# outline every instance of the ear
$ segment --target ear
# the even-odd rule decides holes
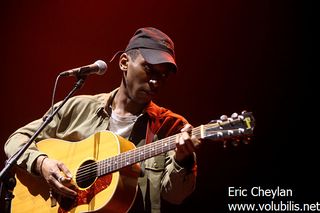
[[[128,67],[128,63],[129,59],[127,54],[125,53],[124,53],[120,56],[119,63],[119,68],[123,71],[127,71]]]

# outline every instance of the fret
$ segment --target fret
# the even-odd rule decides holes
[[[104,164],[102,162],[98,162],[97,165],[97,176],[100,176],[101,173],[103,173],[104,168],[102,164]]]

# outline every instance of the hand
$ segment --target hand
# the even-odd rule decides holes
[[[71,173],[63,163],[53,159],[48,158],[44,156],[39,156],[37,159],[37,167],[36,167],[38,171],[43,177],[49,185],[59,193],[64,196],[72,198],[74,198],[77,194],[76,192],[66,187],[72,185],[71,183],[72,179],[72,175]]]
[[[175,159],[178,164],[189,158],[191,155],[193,158],[193,154],[198,146],[201,144],[201,141],[198,139],[193,135],[191,135],[192,128],[193,128],[190,124],[186,124],[181,130],[181,134],[178,134],[177,138],[176,139],[176,150]]]

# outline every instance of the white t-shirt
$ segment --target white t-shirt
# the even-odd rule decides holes
[[[135,122],[141,115],[137,116],[136,115],[132,115],[122,116],[118,114],[112,110],[109,126],[109,130],[118,135],[124,138],[128,139],[129,137]]]

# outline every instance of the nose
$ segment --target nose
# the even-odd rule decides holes
[[[154,79],[150,79],[149,81],[150,82],[148,83],[154,87],[156,87],[160,86],[159,80]]]

